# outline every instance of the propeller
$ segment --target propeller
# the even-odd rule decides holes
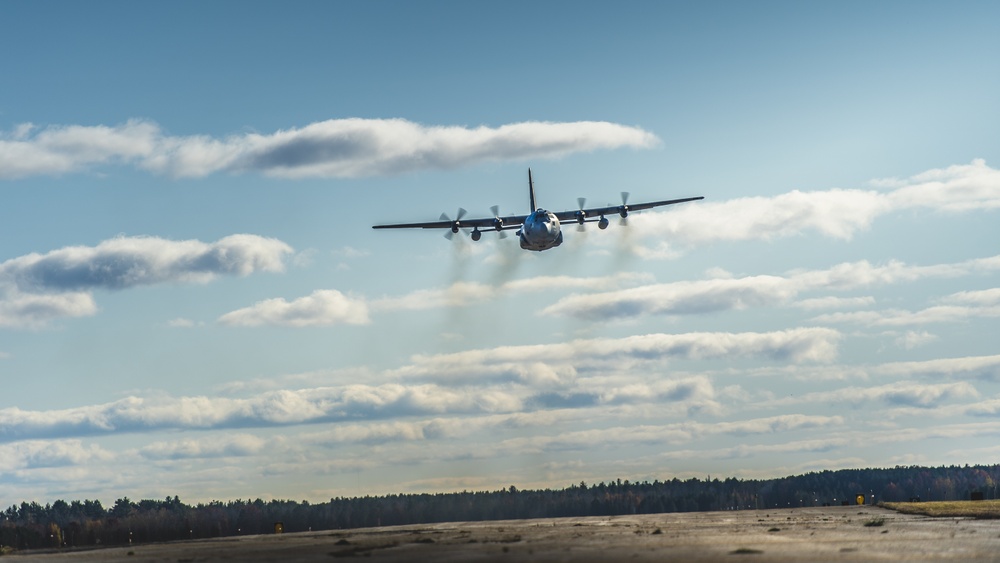
[[[499,215],[499,205],[494,205],[489,208],[493,214],[494,218],[493,224],[495,229],[499,232],[498,238],[504,239],[507,238],[507,234],[503,229],[504,224],[502,219]]]
[[[585,230],[584,222],[586,218],[586,214],[583,209],[586,203],[586,198],[582,197],[577,198],[578,204],[578,210],[575,215],[577,223],[577,232],[584,232]]]
[[[619,214],[621,218],[619,222],[621,226],[628,226],[627,216],[628,218],[629,209],[627,203],[630,193],[622,191],[621,194],[622,204],[619,208]]]
[[[447,239],[451,240],[455,234],[457,234],[461,226],[460,222],[467,212],[465,209],[460,207],[457,211],[455,219],[451,219],[446,213],[442,213],[440,219],[444,221],[452,222],[452,226],[450,231],[446,231],[444,235]]]

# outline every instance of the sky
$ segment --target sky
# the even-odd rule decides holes
[[[0,3],[0,414],[0,507],[32,501],[178,497],[188,503],[249,498],[308,500],[401,493],[565,487],[616,479],[763,478],[846,468],[997,463],[1000,459],[1000,54],[1000,5],[995,2],[183,2],[12,2]],[[539,253],[520,250],[515,236],[447,239],[438,230],[371,230],[374,224],[433,220],[464,207],[471,217],[528,213],[527,172],[531,167],[540,206],[557,211],[619,203],[703,196],[705,200],[636,213],[606,229],[566,227],[563,246]]]

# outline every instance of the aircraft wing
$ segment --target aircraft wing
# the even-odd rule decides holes
[[[638,211],[663,206],[692,201],[704,199],[703,195],[696,197],[692,197],[652,202],[622,205],[614,205],[605,207],[584,209],[576,211],[566,211],[556,213],[557,218],[561,221],[575,221],[579,220],[581,210],[584,217],[590,218],[598,216],[620,214],[624,207],[627,212]]]
[[[462,218],[455,220],[444,217],[437,221],[399,224],[373,225],[372,229],[420,228],[427,229],[445,228],[454,230],[464,228],[478,228],[484,230],[489,230],[493,229],[504,230],[516,228],[522,225],[527,215],[496,217],[476,219],[468,219]],[[502,229],[497,229],[498,221]]]
[[[630,204],[627,206],[629,211],[637,211],[662,206],[675,204],[704,199],[704,196],[699,196],[695,197],[692,197],[661,201],[635,204]]]

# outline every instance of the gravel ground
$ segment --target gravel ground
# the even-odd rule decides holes
[[[727,512],[679,513],[649,515],[453,523],[237,537],[195,541],[137,545],[125,548],[21,554],[1,558],[12,562],[81,561],[142,561],[173,562],[244,561],[303,561],[362,558],[380,562],[441,561],[535,561],[539,562],[654,561],[712,562],[717,561],[784,562],[817,561],[925,561],[1000,562],[1000,520],[977,520],[906,515],[875,507],[855,506]]]

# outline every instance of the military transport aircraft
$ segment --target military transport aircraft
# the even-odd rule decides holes
[[[529,215],[499,216],[498,206],[492,206],[493,218],[465,219],[466,209],[459,208],[455,218],[449,218],[444,212],[438,221],[402,224],[374,225],[373,229],[406,228],[422,228],[426,229],[441,228],[451,229],[444,235],[450,239],[462,229],[472,229],[470,235],[473,241],[479,241],[483,233],[480,229],[498,231],[503,238],[505,230],[517,229],[521,248],[534,251],[543,251],[560,245],[564,241],[559,221],[576,222],[579,230],[583,231],[585,223],[596,222],[600,229],[607,229],[609,222],[605,215],[617,213],[621,218],[621,224],[626,226],[628,213],[656,207],[704,199],[702,196],[628,205],[628,192],[621,192],[622,205],[584,209],[586,199],[578,197],[579,209],[574,211],[550,212],[536,206],[532,176],[530,168],[528,172],[530,207],[532,211]]]

